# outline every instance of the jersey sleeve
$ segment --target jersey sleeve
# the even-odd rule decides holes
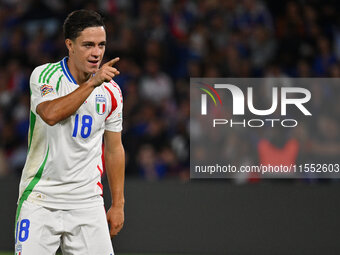
[[[34,70],[31,75],[30,80],[30,86],[31,100],[32,108],[36,113],[36,107],[41,103],[47,101],[52,100],[58,97],[56,91],[55,84],[49,83],[46,82],[46,79],[44,79],[46,72],[48,72],[49,64],[45,64],[47,65],[40,66],[35,69]]]
[[[111,131],[114,132],[120,132],[122,131],[123,109],[123,100],[122,93],[119,86],[115,82],[111,81],[110,83],[106,83],[104,86],[106,90],[109,95],[111,108],[105,121],[105,130]]]

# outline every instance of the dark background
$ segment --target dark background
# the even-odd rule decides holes
[[[258,254],[265,255],[282,254],[299,255],[304,254],[313,255],[326,254],[331,255],[339,254],[340,250],[339,238],[340,230],[339,221],[340,207],[338,201],[340,189],[339,184],[318,185],[277,182],[273,183],[267,182],[243,185],[228,185],[223,181],[192,181],[188,183],[183,183],[173,180],[164,180],[157,182],[148,182],[138,179],[128,178],[126,185],[126,220],[124,228],[113,240],[115,253],[130,252],[146,254],[242,254],[251,255]],[[0,250],[12,250],[14,234],[14,218],[16,207],[15,201],[18,179],[0,180],[0,198],[2,202],[0,213],[1,232],[0,237]],[[106,206],[110,204],[108,185],[104,180]]]

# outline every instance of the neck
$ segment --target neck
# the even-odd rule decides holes
[[[77,83],[79,85],[80,85],[84,83],[90,79],[91,75],[91,74],[83,72],[84,71],[79,70],[72,59],[72,58],[69,57],[67,62],[67,66],[68,66],[70,72]]]

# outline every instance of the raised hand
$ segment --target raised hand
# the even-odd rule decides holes
[[[117,57],[113,59],[102,65],[102,66],[91,79],[92,84],[96,87],[101,85],[104,82],[108,82],[112,80],[112,78],[120,74],[120,73],[117,69],[112,66],[119,61],[119,58]]]

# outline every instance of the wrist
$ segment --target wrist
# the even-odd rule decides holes
[[[96,85],[93,80],[94,79],[91,79],[85,83],[87,87],[94,89],[96,86]]]
[[[112,201],[112,202],[111,206],[114,207],[120,208],[124,208],[125,200],[123,199],[124,200],[116,201]]]

